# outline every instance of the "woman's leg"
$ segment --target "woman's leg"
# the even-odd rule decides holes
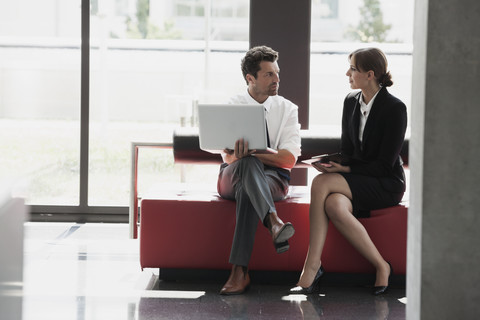
[[[377,269],[375,286],[387,286],[390,269],[389,265],[383,258],[372,241],[363,225],[359,221],[352,213],[352,204],[350,199],[345,195],[338,193],[333,193],[326,198],[325,209],[329,218],[338,230],[352,245],[363,256]]]
[[[311,199],[309,215],[310,215],[310,226],[309,247],[303,270],[297,285],[305,288],[311,285],[317,272],[321,265],[321,256],[327,233],[328,227],[328,218],[325,211],[325,203],[328,196],[333,193],[342,193],[351,199],[351,191],[346,181],[340,174],[334,173],[321,174],[315,177],[312,183],[311,192]]]

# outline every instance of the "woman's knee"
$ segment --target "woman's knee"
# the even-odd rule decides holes
[[[351,197],[351,192],[347,182],[343,177],[343,176],[337,173],[330,173],[326,174],[322,174],[318,175],[313,179],[311,189],[311,196],[323,195],[327,196],[334,193],[339,193],[348,197]]]
[[[317,194],[325,190],[328,186],[328,178],[326,174],[319,174],[312,180],[311,187],[311,191],[312,195],[315,194]]]
[[[333,193],[328,196],[325,202],[325,211],[328,217],[332,220],[336,220],[340,219],[343,215],[347,213],[351,213],[352,208],[350,200],[344,195],[339,193]]]

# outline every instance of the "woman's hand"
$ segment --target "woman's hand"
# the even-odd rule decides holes
[[[311,164],[320,172],[323,173],[336,173],[340,172],[349,173],[350,171],[350,167],[348,166],[344,166],[338,163],[331,161],[328,163],[320,163],[320,162]]]

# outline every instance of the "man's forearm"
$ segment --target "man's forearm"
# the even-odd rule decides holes
[[[279,150],[277,154],[255,154],[256,157],[265,164],[271,166],[282,168],[291,169],[295,165],[296,161],[295,157],[288,151],[283,149]]]

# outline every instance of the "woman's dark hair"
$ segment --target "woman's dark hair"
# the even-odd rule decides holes
[[[389,71],[387,71],[388,63],[385,55],[380,49],[376,48],[363,48],[356,50],[349,55],[349,60],[350,62],[353,56],[355,59],[355,66],[358,70],[362,72],[366,72],[372,70],[374,73],[374,75],[378,82],[382,87],[388,87],[393,85],[392,77]]]
[[[265,61],[273,62],[277,61],[279,54],[271,48],[266,46],[258,46],[250,49],[242,60],[241,63],[241,67],[244,78],[248,85],[248,81],[246,79],[246,75],[250,74],[257,78],[257,73],[260,69],[260,62]]]

